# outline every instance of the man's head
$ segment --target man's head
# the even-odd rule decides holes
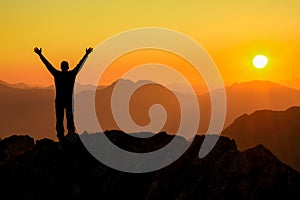
[[[62,72],[64,72],[68,71],[69,67],[69,65],[67,61],[62,61],[61,64],[61,68]]]

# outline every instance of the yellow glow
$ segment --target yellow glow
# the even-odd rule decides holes
[[[259,69],[261,69],[265,67],[268,63],[268,58],[266,56],[262,55],[258,55],[254,57],[252,62],[255,67]]]
[[[136,0],[128,1],[99,1],[95,0],[87,1],[81,0],[73,1],[69,0],[61,1],[23,1],[11,0],[1,2],[0,11],[1,31],[0,44],[0,79],[9,82],[23,82],[36,85],[46,85],[53,84],[53,80],[39,59],[32,51],[35,46],[42,47],[44,55],[57,69],[62,60],[68,60],[71,67],[74,67],[83,55],[85,48],[90,46],[94,47],[113,35],[126,30],[144,27],[162,27],[179,31],[194,39],[204,47],[217,65],[226,84],[251,80],[260,78],[277,82],[299,78],[300,70],[298,64],[300,40],[300,12],[300,1],[291,0],[281,1],[273,4],[268,0],[254,0],[250,2],[242,1],[238,3],[234,1],[194,1],[166,0],[140,1]],[[254,57],[253,52],[259,52],[273,59],[268,62],[272,67],[272,73],[264,73],[261,78],[253,71],[252,64],[249,60],[249,55]]]

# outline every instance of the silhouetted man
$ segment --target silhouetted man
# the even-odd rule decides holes
[[[42,54],[42,48],[35,47],[34,52],[38,55],[49,71],[54,77],[56,92],[55,106],[56,112],[56,126],[57,136],[60,142],[64,137],[64,127],[63,123],[64,117],[64,109],[66,109],[66,113],[67,123],[68,134],[75,133],[75,128],[73,116],[73,90],[76,76],[80,70],[88,56],[92,51],[94,49],[90,48],[86,49],[86,53],[74,69],[69,71],[69,65],[67,61],[61,61],[61,71],[54,68]]]

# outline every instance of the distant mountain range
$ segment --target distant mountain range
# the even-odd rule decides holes
[[[4,81],[0,80],[0,85],[9,87],[23,89],[27,89],[31,87],[26,84],[24,83],[19,83],[11,84],[7,83]]]
[[[18,136],[14,135],[0,141],[0,177],[1,199],[25,199],[29,200],[40,199],[48,200],[53,199],[87,199],[91,200],[102,199],[129,199],[136,200],[176,199],[180,200],[197,199],[227,200],[236,199],[262,199],[299,199],[300,193],[300,173],[280,161],[267,149],[262,144],[243,151],[238,151],[235,141],[221,135],[215,147],[206,157],[199,159],[198,153],[204,137],[196,136],[187,150],[180,158],[168,166],[156,171],[145,173],[125,173],[106,166],[89,154],[76,135],[70,135],[62,145],[49,139],[35,140],[28,136]],[[133,139],[128,135],[119,131],[108,131],[104,133],[116,144],[121,144],[131,152],[145,152],[169,141],[174,137],[161,132],[149,139]],[[102,137],[103,133],[98,133],[96,137]],[[185,138],[178,139],[186,143]],[[95,137],[88,134],[84,137]],[[132,166],[139,168],[139,164]],[[109,148],[106,153],[110,154]],[[212,135],[207,137],[216,137]]]
[[[0,108],[1,112],[0,117],[0,137],[5,137],[14,134],[30,134],[37,139],[46,137],[55,139],[55,124],[54,103],[55,95],[53,87],[43,88],[22,88],[0,83]],[[227,113],[225,127],[229,126],[236,118],[244,114],[250,114],[257,110],[265,109],[276,110],[284,110],[292,106],[300,106],[300,91],[267,81],[251,81],[232,85],[226,88],[227,96]],[[160,85],[152,84],[146,88],[142,89],[135,93],[130,104],[131,115],[136,122],[141,125],[145,125],[149,123],[148,111],[150,106],[156,103],[162,104],[168,113],[168,117],[163,130],[172,133],[176,132],[178,128],[180,120],[180,110],[178,102],[173,94]],[[105,87],[98,87],[96,95],[96,110],[102,126],[104,130],[109,129],[118,129],[111,112],[110,103],[111,96],[115,83]],[[201,120],[198,132],[203,134],[206,130],[210,120],[210,97],[208,93],[202,93],[198,97],[200,108]],[[83,95],[83,91],[89,91],[94,86],[84,85],[76,85],[79,93],[76,95]],[[135,83],[131,81],[121,79],[119,83],[129,88],[134,87]],[[176,93],[182,96],[185,104],[189,105],[189,94]]]
[[[25,89],[10,87],[6,85],[0,83],[0,97],[1,95],[0,104],[0,137],[3,138],[3,137],[18,133],[19,134],[32,134],[32,136],[36,138],[40,138],[47,137],[54,138],[54,125],[55,121],[54,102],[55,94],[53,89],[41,88],[29,88]]]
[[[234,119],[241,115],[246,114],[250,114],[257,110],[267,109],[269,110],[282,111],[287,109],[293,106],[300,106],[300,91],[271,82],[267,81],[252,81],[238,84],[234,84],[226,89],[228,105],[226,126],[232,123]]]
[[[292,107],[284,111],[276,111],[264,110],[256,111],[249,115],[245,114],[236,119],[233,124],[232,124],[223,131],[222,134],[223,135],[233,138],[241,149],[245,149],[253,147],[259,144],[264,144],[268,148],[272,150],[281,160],[294,167],[299,171],[300,169],[300,107]]]
[[[225,123],[225,127],[229,126],[238,116],[245,114],[250,114],[255,111],[263,109],[278,110],[284,110],[292,106],[300,105],[300,91],[282,86],[278,84],[266,81],[252,81],[250,82],[235,84],[226,88],[227,98],[227,114]],[[168,114],[168,118],[164,127],[163,130],[169,133],[175,133],[179,126],[181,114],[179,103],[174,95],[166,90],[165,88],[155,84],[151,84],[144,88],[138,90],[134,95],[129,105],[132,117],[139,125],[147,125],[150,121],[148,114],[150,106],[157,103],[163,105]],[[97,92],[96,97],[96,110],[104,130],[109,129],[116,129],[120,128],[116,124],[113,118],[110,106],[110,100],[115,83]],[[200,107],[200,125],[198,131],[200,133],[206,133],[210,120],[210,107],[211,105],[209,93],[204,93],[198,96],[198,99]],[[178,95],[182,97],[183,103],[187,106],[189,110],[196,109],[189,105],[190,103],[190,95],[176,92]],[[129,80],[120,80],[122,85],[126,85],[126,88],[134,88],[135,83]]]

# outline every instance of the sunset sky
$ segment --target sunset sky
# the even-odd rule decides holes
[[[225,84],[260,79],[283,83],[300,77],[299,59],[300,55],[300,1],[294,0],[277,1],[265,0],[239,1],[208,1],[190,0],[186,1],[174,0],[164,0],[140,1],[136,0],[120,1],[85,1],[81,0],[75,1],[39,1],[35,0],[21,1],[12,0],[0,2],[1,35],[0,79],[11,83],[24,82],[31,85],[41,85],[45,86],[53,84],[53,80],[37,56],[32,52],[35,46],[42,47],[44,54],[52,64],[58,68],[62,60],[68,60],[71,66],[75,66],[85,52],[86,47],[95,47],[110,36],[126,30],[144,27],[161,27],[176,30],[193,38],[206,49],[217,65],[222,76]],[[262,54],[268,57],[269,62],[266,68],[262,69],[253,68],[252,61],[253,57],[258,54]]]

